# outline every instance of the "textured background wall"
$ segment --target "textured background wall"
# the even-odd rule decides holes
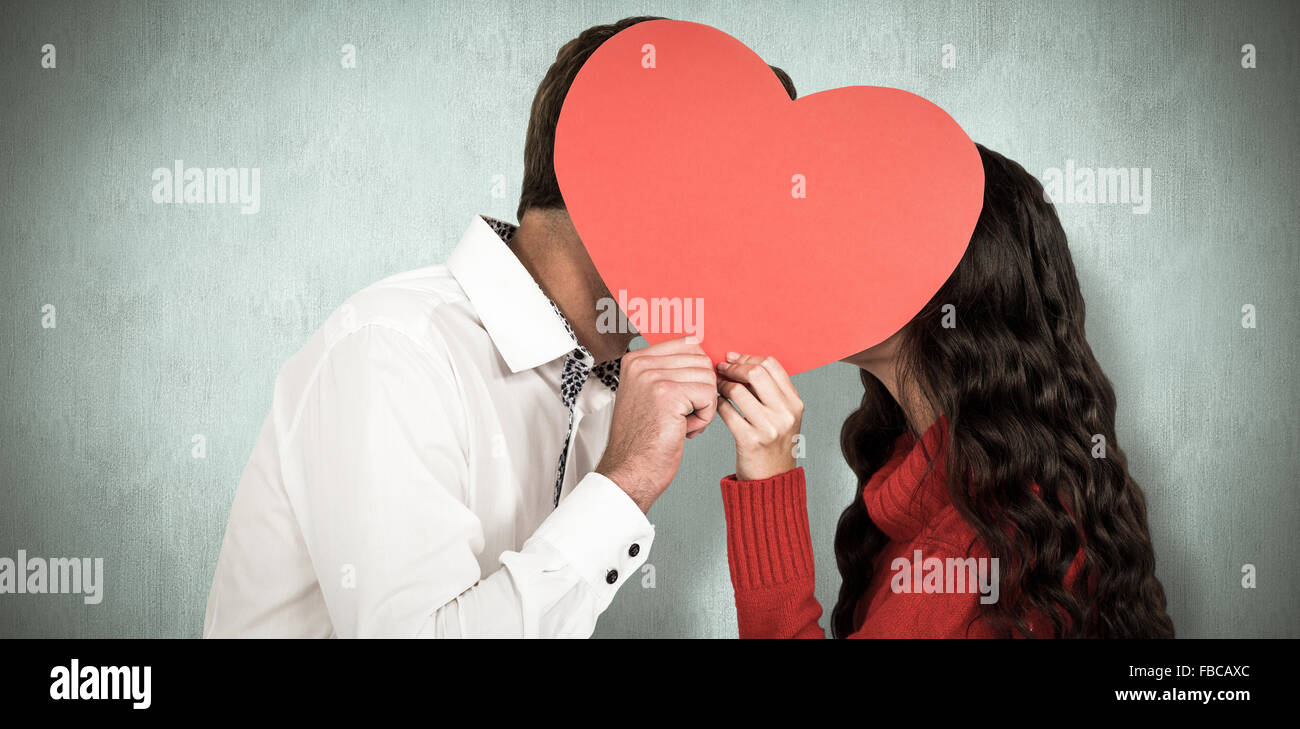
[[[344,298],[385,275],[442,261],[474,212],[513,218],[530,96],[560,45],[589,25],[645,12],[716,25],[790,72],[802,93],[853,84],[896,86],[944,106],[979,141],[1016,159],[1036,174],[1066,166],[1151,168],[1153,200],[1148,215],[1121,205],[1060,205],[1088,302],[1090,340],[1119,392],[1119,437],[1148,496],[1154,541],[1175,624],[1182,636],[1300,636],[1297,363],[1298,29],[1296,4],[1017,2],[979,8],[957,3],[444,2],[399,4],[185,3],[6,3],[0,13],[0,374],[0,555],[105,557],[105,597],[96,607],[69,595],[0,595],[1,636],[197,636],[233,490],[266,413],[276,370]],[[600,623],[598,636],[734,636],[717,478],[733,468],[730,436],[717,426],[692,442],[676,483],[655,508],[654,589],[630,581]],[[838,426],[859,395],[855,369],[836,365],[795,378],[805,397],[811,511],[822,602],[830,605],[838,585],[831,548],[835,519],[855,486],[837,451]],[[188,166],[261,168],[261,211],[243,216],[234,205],[155,205],[151,172],[180,159]],[[41,68],[41,45],[55,44],[58,68]],[[1258,568],[1258,588],[1240,586],[1243,564]],[[341,68],[342,45],[356,45],[357,68]],[[1258,68],[1243,69],[1241,47],[1256,46]],[[42,306],[56,306],[57,328],[42,328]],[[957,67],[941,67],[942,45],[954,45]],[[1257,327],[1241,326],[1245,304],[1256,306]],[[195,434],[206,437],[206,458],[191,457]]]

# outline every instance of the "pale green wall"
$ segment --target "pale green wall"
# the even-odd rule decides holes
[[[588,25],[646,12],[716,25],[790,72],[803,93],[849,84],[896,85],[945,106],[975,139],[1018,160],[1034,173],[1066,164],[1153,168],[1155,201],[1148,216],[1122,206],[1062,206],[1089,308],[1089,336],[1120,397],[1119,434],[1148,499],[1159,568],[1183,636],[1300,636],[1297,380],[1297,5],[1014,1],[981,10],[959,3],[438,2],[398,4],[184,3],[6,3],[0,11],[0,373],[0,555],[104,556],[107,586],[103,604],[88,608],[72,596],[0,595],[0,636],[196,636],[235,485],[268,406],[275,372],[333,308],[372,280],[444,259],[474,212],[513,217],[530,96],[558,47]],[[731,469],[731,439],[720,426],[692,442],[676,484],[654,509],[656,588],[629,582],[600,623],[599,636],[734,636],[717,477]],[[824,605],[837,589],[831,546],[835,518],[854,487],[836,447],[839,424],[859,395],[855,372],[840,364],[796,378],[806,400],[810,508]],[[228,207],[155,205],[150,172],[177,159],[197,165],[261,168],[261,212],[247,217]],[[340,69],[340,46],[357,45],[359,68]],[[57,69],[40,69],[40,46],[57,45]],[[1258,566],[1258,589],[1239,586],[1244,562]],[[940,45],[956,46],[958,68],[940,68]],[[40,328],[42,305],[57,306],[57,329]],[[1258,69],[1242,69],[1240,47],[1258,48]],[[1240,326],[1242,304],[1257,306],[1258,328]],[[191,435],[207,437],[207,459],[191,458]],[[493,175],[504,175],[506,195],[492,198]]]

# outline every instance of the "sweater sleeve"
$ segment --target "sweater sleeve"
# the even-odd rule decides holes
[[[737,611],[740,638],[825,638],[824,632],[817,622],[823,610],[814,595],[815,579],[807,512],[804,470],[796,469],[764,480],[740,481],[733,475],[723,478],[721,485],[727,528],[727,552]]]

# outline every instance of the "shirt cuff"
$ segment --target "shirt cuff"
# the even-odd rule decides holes
[[[599,609],[604,610],[622,584],[646,562],[656,531],[638,506],[624,491],[605,476],[592,472],[585,476],[536,530],[532,538],[544,541],[560,553],[590,585],[597,596]]]

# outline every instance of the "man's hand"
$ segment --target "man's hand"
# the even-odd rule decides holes
[[[607,448],[595,470],[618,484],[645,513],[668,486],[679,468],[685,438],[692,437],[705,429],[716,413],[717,381],[711,361],[693,337],[682,337],[624,354]]]

